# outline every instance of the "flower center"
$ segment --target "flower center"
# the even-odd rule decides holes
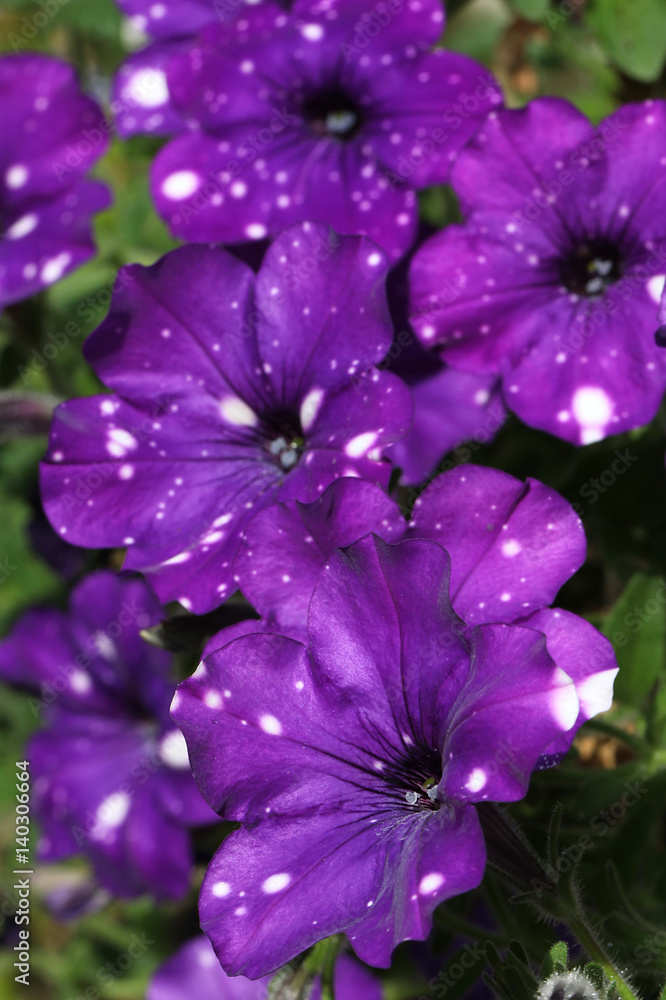
[[[416,806],[421,810],[425,809],[434,810],[439,809],[439,803],[437,800],[438,784],[436,784],[434,778],[429,778],[421,785],[418,791],[409,789],[405,794],[405,800],[409,806]]]
[[[405,752],[390,760],[385,761],[380,771],[382,779],[391,787],[399,802],[411,811],[420,811],[424,810],[437,811],[441,805],[437,798],[439,776],[442,771],[442,763],[440,754],[425,747],[412,744],[405,748]]]
[[[298,418],[289,413],[273,413],[264,417],[264,447],[274,462],[282,471],[288,471],[297,464],[305,448],[305,440]]]
[[[617,246],[606,239],[595,239],[583,242],[563,261],[560,271],[561,281],[569,291],[577,295],[596,298],[602,295],[608,287],[618,281],[622,275],[623,265],[622,257]]]
[[[351,139],[360,131],[361,117],[359,109],[355,102],[342,91],[335,89],[314,96],[304,102],[303,110],[307,122],[312,130],[319,136],[326,136],[343,142]]]

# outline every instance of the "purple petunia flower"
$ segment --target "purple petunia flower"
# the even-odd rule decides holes
[[[434,473],[437,464],[444,454],[471,439],[473,448],[492,439],[504,421],[506,414],[498,389],[499,381],[496,376],[480,376],[459,371],[443,363],[434,351],[425,351],[411,328],[408,313],[408,274],[413,252],[393,267],[387,282],[388,300],[396,334],[384,364],[404,380],[411,389],[414,406],[413,422],[409,433],[387,451],[387,455],[401,470],[401,481],[408,485],[417,485]],[[436,230],[421,222],[417,240],[417,247]]]
[[[108,189],[98,182],[84,180],[85,174],[106,149],[107,137],[99,126],[104,114],[95,102],[81,93],[71,67],[59,60],[33,53],[0,57],[0,102],[2,106],[3,128],[0,137],[0,309],[39,292],[91,257],[95,251],[91,231],[91,216],[111,204]]]
[[[206,26],[186,53],[170,57],[166,73],[169,102],[188,122],[191,130],[175,138],[157,155],[151,175],[155,203],[174,234],[185,239],[234,243],[271,236],[299,220],[315,217],[344,233],[368,235],[393,258],[401,257],[413,241],[417,217],[415,190],[447,179],[452,161],[491,108],[501,104],[500,89],[488,71],[465,56],[432,49],[442,33],[444,15],[440,0],[380,2],[373,7],[362,0],[297,0],[289,14],[271,2],[239,10],[229,22]]]
[[[584,562],[586,545],[582,523],[568,502],[552,489],[532,478],[525,484],[505,472],[468,464],[435,478],[415,503],[410,523],[405,522],[396,504],[374,484],[345,478],[330,485],[315,502],[278,504],[260,513],[248,527],[233,567],[241,590],[267,622],[299,639],[306,636],[308,606],[318,578],[335,549],[347,546],[371,531],[392,544],[407,538],[430,538],[444,547],[451,557],[451,603],[456,613],[469,624],[516,623],[537,629],[546,635],[550,655],[574,681],[581,707],[575,726],[610,707],[617,666],[610,643],[586,621],[566,611],[549,607],[562,586]],[[547,749],[549,758],[566,750],[571,739],[569,735]],[[220,647],[227,630],[215,637],[215,649]]]
[[[408,434],[387,450],[387,455],[401,470],[401,481],[407,485],[419,484],[432,474],[443,455],[467,441],[472,441],[471,448],[492,440],[506,418],[506,412],[497,389],[497,379],[493,376],[482,376],[460,371],[442,362],[433,354],[414,346],[404,351],[390,368],[411,388],[414,406],[414,414],[412,426]],[[462,454],[471,454],[463,445]]]
[[[129,56],[119,70],[113,83],[112,104],[116,114],[116,126],[120,136],[127,137],[139,133],[163,135],[173,134],[186,128],[186,122],[170,100],[166,74],[172,56],[186,51],[199,31],[208,24],[217,23],[244,5],[245,0],[164,0],[158,3],[153,0],[115,0],[128,19],[132,29],[153,39],[150,44]]]
[[[305,223],[284,233],[271,247],[258,274],[222,249],[194,245],[173,251],[151,268],[128,267],[106,320],[91,336],[84,351],[99,375],[117,394],[65,402],[56,411],[47,460],[41,469],[44,507],[55,528],[72,543],[93,547],[128,546],[125,567],[148,572],[162,600],[176,599],[198,613],[220,604],[233,591],[232,562],[242,529],[261,508],[283,499],[313,500],[333,479],[352,474],[388,485],[390,466],[381,452],[407,431],[411,417],[410,391],[392,374],[374,370],[392,342],[384,287],[385,255],[362,237],[337,237],[324,225]]]
[[[429,932],[433,910],[441,901],[479,885],[487,856],[475,803],[515,801],[525,795],[532,770],[551,744],[572,741],[580,708],[574,683],[549,654],[544,633],[520,624],[467,624],[454,612],[449,599],[450,559],[440,544],[425,538],[391,545],[370,534],[347,549],[337,549],[319,578],[309,608],[309,646],[287,637],[257,633],[241,637],[213,652],[175,694],[171,713],[185,734],[196,779],[206,799],[223,817],[243,824],[223,844],[209,866],[200,895],[200,918],[226,972],[257,978],[275,969],[323,937],[344,931],[360,958],[374,965],[389,966],[392,949],[404,939],[423,939]]]
[[[157,970],[148,986],[145,1000],[183,1000],[187,997],[195,996],[200,1000],[268,1000],[269,975],[253,982],[243,976],[230,977],[223,971],[207,938],[202,935],[189,941]],[[382,1000],[381,986],[374,976],[349,955],[341,954],[335,966],[334,983],[336,1000]],[[310,1000],[321,1000],[321,989],[318,977],[313,984]]]
[[[666,274],[666,102],[626,105],[594,129],[580,112],[561,99],[542,98],[522,110],[493,112],[456,163],[451,177],[468,221],[434,236],[415,256],[411,272],[413,323],[426,347],[438,346],[444,359],[465,371],[502,375],[505,401],[527,423],[581,445],[648,422],[657,411],[666,385],[666,359],[653,342],[656,313]],[[453,281],[457,295],[442,299],[439,292]]]
[[[0,678],[34,692],[45,711],[46,727],[32,737],[26,750],[33,786],[33,807],[43,833],[37,849],[42,860],[55,861],[81,852],[88,858],[101,885],[120,897],[149,892],[160,898],[178,898],[188,891],[192,861],[188,827],[217,820],[194,785],[184,740],[169,718],[169,705],[176,686],[170,675],[170,656],[141,640],[140,630],[157,623],[161,617],[159,605],[142,580],[120,578],[113,572],[102,571],[89,575],[72,593],[69,613],[44,608],[27,612],[0,647]]]

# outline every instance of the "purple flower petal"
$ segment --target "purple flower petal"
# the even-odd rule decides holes
[[[368,235],[396,260],[407,251],[414,236],[416,220],[414,188],[448,179],[451,162],[491,109],[502,101],[498,86],[486,71],[461,55],[428,51],[443,29],[443,10],[435,0],[394,10],[368,10],[362,0],[328,3],[298,2],[289,15],[268,2],[240,12],[224,24],[208,25],[186,53],[173,59],[168,66],[168,88],[173,102],[197,133],[179,136],[162,150],[153,165],[152,188],[157,207],[174,233],[187,239],[235,242],[265,238],[304,218],[316,218],[334,225],[339,232]]]
[[[114,78],[112,96],[117,132],[124,138],[140,133],[167,135],[182,131],[186,126],[180,113],[171,103],[167,82],[167,70],[171,59],[187,47],[186,40],[158,41],[128,57]]]
[[[150,892],[160,898],[178,898],[186,893],[190,880],[191,854],[188,827],[218,820],[194,785],[185,742],[168,714],[175,684],[169,675],[170,657],[163,651],[145,643],[138,633],[161,619],[159,604],[143,582],[104,571],[89,574],[73,591],[68,613],[46,609],[29,612],[0,646],[0,673],[4,679],[36,690],[44,707],[45,728],[35,734],[27,747],[34,783],[34,810],[41,827],[40,857],[50,862],[81,853],[89,859],[100,884],[121,897]]]
[[[160,3],[156,3],[152,0],[115,0],[123,12],[130,19],[134,28],[157,38],[167,38],[187,34],[194,34],[206,25],[218,19],[219,13],[223,6],[223,0],[179,0],[164,0]],[[233,0],[228,1],[233,7]]]
[[[149,572],[163,601],[175,599],[199,613],[221,604],[233,589],[232,563],[244,526],[264,507],[279,500],[313,501],[329,483],[342,476],[360,476],[387,485],[390,469],[382,451],[407,431],[411,416],[411,396],[399,378],[373,368],[390,344],[391,331],[383,286],[385,260],[378,249],[360,237],[338,237],[321,224],[305,223],[284,233],[272,246],[256,278],[250,268],[222,249],[192,245],[175,251],[150,268],[131,266],[120,273],[109,316],[87,342],[85,355],[118,395],[69,401],[55,411],[48,458],[42,467],[43,505],[55,529],[69,541],[95,547],[128,546],[125,567]]]
[[[94,252],[90,217],[110,205],[109,189],[99,183],[83,181],[84,174],[104,152],[108,143],[109,129],[99,106],[80,92],[72,68],[58,60],[33,53],[0,57],[0,101],[3,107],[3,134],[0,140],[0,211],[2,240],[0,244],[0,308],[39,292],[91,257]]]
[[[232,974],[243,974],[255,979],[332,933],[345,931],[357,955],[374,966],[389,967],[392,949],[402,940],[427,936],[434,907],[445,898],[478,886],[485,864],[485,848],[480,827],[472,807],[463,808],[450,815],[442,811],[427,816],[422,822],[394,825],[390,836],[378,840],[377,831],[361,814],[372,815],[374,797],[357,792],[356,797],[303,818],[277,819],[232,834],[211,862],[202,886],[200,904],[201,926],[211,938],[220,962]],[[322,781],[322,797],[327,795],[326,783]]]
[[[459,615],[470,624],[498,621],[511,622],[551,603],[561,587],[585,560],[586,543],[582,524],[570,504],[554,490],[531,478],[525,484],[502,471],[467,465],[436,478],[416,502],[409,530],[411,536],[432,538],[446,548],[451,557],[451,588],[453,605]]]
[[[411,268],[413,323],[424,345],[441,351],[442,358],[464,371],[502,376],[505,402],[525,421],[577,444],[588,444],[648,422],[655,414],[666,386],[666,359],[654,342],[655,317],[666,277],[666,233],[661,222],[662,176],[666,153],[663,124],[666,114],[664,101],[625,106],[594,129],[578,111],[560,99],[542,98],[522,110],[493,113],[459,157],[451,177],[468,220],[433,237],[416,254]]]
[[[453,162],[488,114],[502,104],[501,91],[494,77],[477,63],[463,55],[438,49],[417,59],[412,73],[406,74],[402,66],[387,68],[382,66],[373,85],[373,97],[378,118],[383,114],[384,118],[380,125],[378,121],[373,132],[373,142],[378,157],[393,177],[397,177],[413,187],[419,188],[438,183],[448,178]],[[395,118],[396,98],[403,107],[411,109],[408,117],[401,108]],[[385,120],[390,120],[390,129],[385,128]]]
[[[397,507],[379,487],[359,479],[343,478],[331,484],[318,499],[309,504],[294,503],[274,505],[258,514],[245,531],[243,544],[236,557],[234,568],[240,587],[247,598],[263,617],[275,616],[284,628],[302,626],[307,620],[308,605],[318,577],[326,561],[336,548],[347,546],[372,530],[387,541],[399,541],[405,533],[406,524]]]
[[[207,938],[202,935],[187,942],[174,955],[161,965],[151,979],[146,992],[146,1000],[181,1000],[185,997],[195,996],[200,1000],[267,1000],[270,978],[253,982],[243,977],[230,977],[223,971]]]
[[[613,693],[613,684],[618,668],[613,649],[609,641],[585,620],[561,609],[545,608],[532,614],[523,621],[525,625],[543,632],[546,636],[549,653],[561,669],[573,679],[579,701],[579,714],[573,726],[577,730],[585,721],[611,708]],[[546,756],[565,753],[570,745],[570,736],[564,735],[556,738],[546,751]]]
[[[574,735],[571,731],[580,710],[574,682],[553,660],[548,652],[545,635],[530,628],[502,625],[480,625],[473,630],[471,637],[470,665],[463,690],[451,710],[450,693],[446,681],[440,694],[449,729],[444,744],[443,756],[445,763],[438,794],[441,801],[514,801],[526,795],[530,777],[549,740],[565,743],[567,733],[569,746]]]
[[[449,554],[427,538],[390,545],[370,535],[333,555],[317,584],[309,612],[310,647],[275,633],[253,632],[218,648],[178,690],[171,711],[185,734],[198,783],[207,801],[225,817],[245,824],[225,841],[208,869],[200,897],[201,921],[227,973],[260,976],[281,965],[319,939],[344,931],[361,958],[385,967],[399,941],[427,936],[436,904],[479,883],[486,852],[473,802],[490,796],[510,801],[524,794],[531,771],[552,739],[567,731],[570,742],[579,708],[574,682],[549,656],[544,633],[515,625],[484,625],[471,630],[455,615],[448,599]]]
[[[506,414],[497,390],[497,380],[492,376],[481,376],[459,371],[426,356],[420,365],[406,366],[397,363],[396,371],[410,387],[414,401],[414,420],[409,434],[389,449],[387,453],[393,463],[402,469],[402,481],[407,485],[417,485],[430,475],[443,455],[470,439],[484,443],[492,439],[504,420]]]

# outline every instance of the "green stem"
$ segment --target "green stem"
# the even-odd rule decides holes
[[[336,962],[343,940],[342,934],[330,938],[325,942],[326,946],[323,956],[321,971],[321,1000],[335,1000],[334,975]]]
[[[602,968],[609,981],[613,983],[621,1000],[639,1000],[638,996],[624,976],[619,970],[596,933],[590,928],[575,890],[567,894],[568,900],[557,907],[558,913],[554,914],[565,923],[588,954],[591,960],[598,963]]]

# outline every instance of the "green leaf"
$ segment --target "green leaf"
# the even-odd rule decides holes
[[[542,20],[549,9],[550,5],[549,0],[510,0],[511,7],[521,16],[529,20],[538,21]]]
[[[0,633],[4,632],[16,614],[26,606],[51,598],[60,590],[60,585],[54,573],[31,551],[26,534],[26,528],[31,515],[29,506],[17,498],[0,494],[0,506],[2,513],[0,524]]]
[[[447,186],[425,188],[419,195],[419,203],[421,216],[428,223],[438,228],[442,228],[452,222],[461,222],[461,216],[457,200],[451,188]]]
[[[622,71],[638,80],[649,82],[659,78],[666,56],[666,0],[632,0],[631,4],[623,0],[595,0],[587,16],[588,22],[608,56]]]
[[[615,685],[615,696],[626,704],[640,706],[650,691],[665,661],[666,647],[666,585],[662,577],[638,573],[632,577],[615,607],[602,625],[602,631],[613,644],[620,669]]]
[[[559,941],[551,947],[543,963],[541,974],[541,979],[544,980],[556,973],[561,973],[566,971],[568,962],[568,944],[564,941]]]

